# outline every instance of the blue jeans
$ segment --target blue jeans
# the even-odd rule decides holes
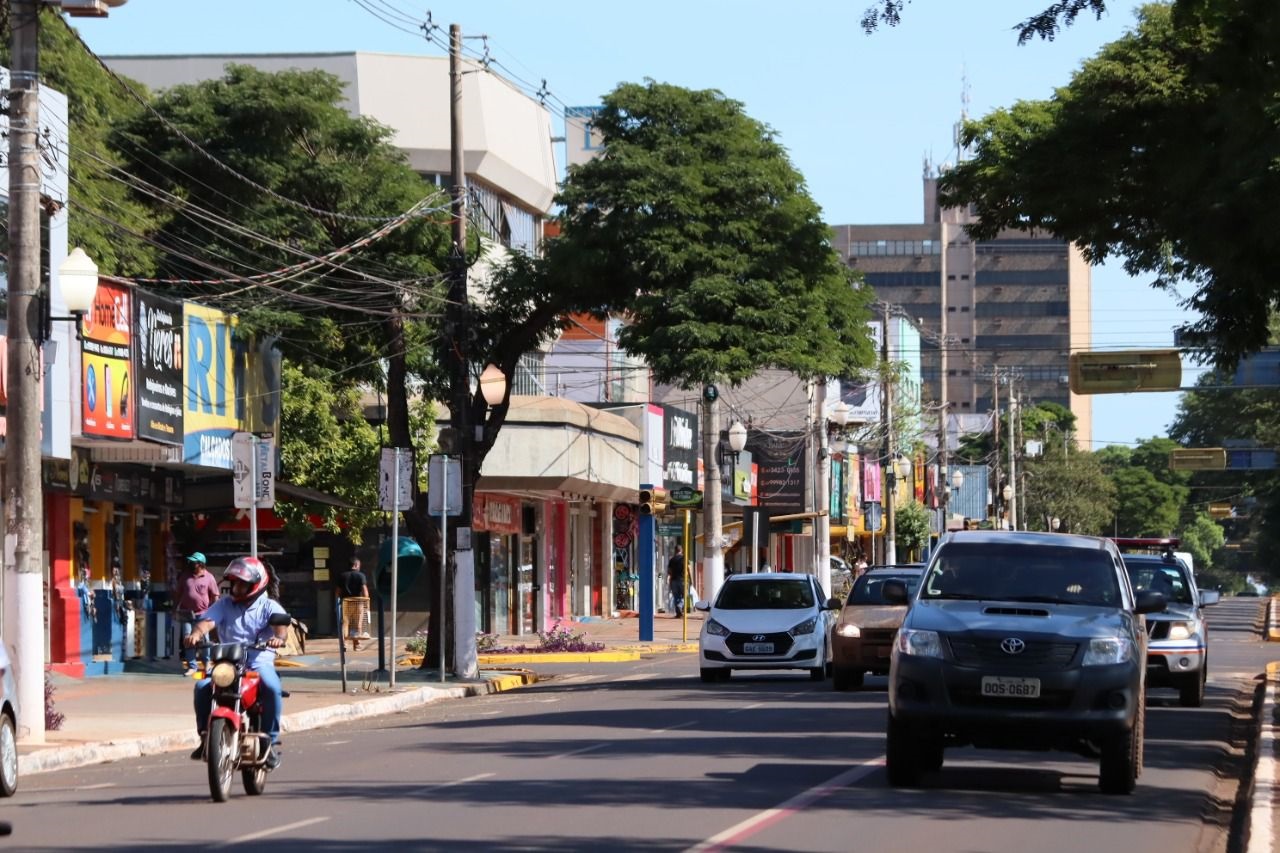
[[[261,720],[261,730],[270,735],[272,744],[279,742],[280,721],[283,709],[282,686],[277,672],[274,667],[274,657],[270,655],[259,655],[250,666],[261,677],[258,691],[259,701],[262,709]],[[205,678],[196,683],[194,691],[194,703],[197,727],[197,732],[202,735],[207,731],[213,703],[213,691],[211,679]]]
[[[181,659],[186,669],[195,665],[197,651],[195,647],[186,647],[181,643],[186,636],[191,633],[202,614],[195,614],[191,611],[178,611],[180,632],[179,642],[181,647]]]

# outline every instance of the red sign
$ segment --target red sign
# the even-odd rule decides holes
[[[131,291],[126,287],[115,283],[99,282],[92,308],[84,320],[82,348],[82,433],[86,436],[112,438],[128,440],[133,438],[134,392],[131,374]]]
[[[475,530],[510,535],[517,535],[521,533],[521,503],[520,499],[484,494],[476,494],[473,512],[473,525]]]

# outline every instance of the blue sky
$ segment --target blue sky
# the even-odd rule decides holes
[[[952,129],[962,109],[962,79],[968,81],[969,114],[976,117],[1020,99],[1045,99],[1086,59],[1133,24],[1131,6],[1113,0],[1113,10],[1100,21],[1083,17],[1055,41],[1017,46],[1012,25],[1049,4],[1049,0],[913,0],[901,26],[866,36],[857,24],[870,0],[803,0],[788,4],[750,0],[648,0],[644,3],[493,0],[430,3],[418,0],[130,0],[107,18],[74,21],[86,41],[98,54],[323,52],[355,50],[440,55],[441,50],[418,35],[412,21],[460,24],[465,36],[487,35],[489,51],[506,71],[538,87],[545,78],[554,105],[592,105],[619,82],[651,78],[688,87],[715,88],[744,103],[749,114],[776,129],[831,224],[920,222],[922,214],[921,163],[952,161]],[[1172,327],[1188,316],[1171,296],[1158,293],[1110,263],[1093,271],[1094,348],[1153,348],[1172,345]],[[1094,448],[1164,433],[1176,410],[1177,394],[1100,395],[1094,399]]]

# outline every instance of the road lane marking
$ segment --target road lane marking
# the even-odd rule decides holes
[[[884,757],[878,757],[847,770],[824,783],[800,793],[778,806],[759,813],[723,831],[688,849],[686,853],[703,853],[727,849],[805,809],[813,803],[858,781],[884,765]]]
[[[759,702],[731,709],[728,713],[736,713],[763,707],[768,703]]]
[[[636,673],[613,679],[613,683],[629,682],[649,680],[661,677],[661,673]]]
[[[67,790],[94,790],[115,787],[115,783],[99,783],[95,784],[82,786],[75,786],[75,788]]]
[[[225,841],[215,846],[219,848],[232,846],[287,832],[330,820],[329,816],[322,816],[299,821],[274,828],[242,836]]]
[[[573,756],[603,748],[612,742],[601,742],[596,744],[548,757],[552,760]]]
[[[330,746],[343,745],[351,742],[348,740],[337,740],[323,743],[322,746]]]
[[[691,727],[695,723],[692,721],[683,723],[660,729],[650,730],[649,735],[657,735],[680,729]]]
[[[452,787],[488,778],[494,776],[494,773],[482,773],[460,779],[436,783],[421,787],[409,793],[408,796],[413,796],[438,790]]]

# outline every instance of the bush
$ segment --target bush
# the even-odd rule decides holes
[[[54,689],[50,672],[45,670],[45,704],[45,731],[55,731],[60,730],[65,720],[65,716],[57,711],[54,706]]]

